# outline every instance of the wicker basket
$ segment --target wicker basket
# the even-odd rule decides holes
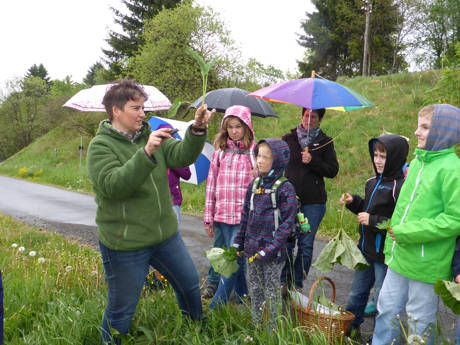
[[[325,280],[331,284],[332,288],[332,293],[331,302],[335,302],[335,286],[332,280],[326,277],[322,277],[315,281],[310,290],[307,309],[291,300],[290,300],[293,321],[298,325],[304,326],[307,333],[316,332],[320,331],[329,339],[337,339],[343,337],[346,333],[352,322],[355,317],[350,311],[340,310],[340,315],[334,315],[322,313],[313,310],[312,307],[313,294],[316,287],[320,281]]]

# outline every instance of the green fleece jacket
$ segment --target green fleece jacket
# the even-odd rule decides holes
[[[451,147],[440,151],[428,151],[420,149],[415,150],[416,158],[411,162],[406,180],[401,190],[392,218],[392,227],[396,242],[389,236],[386,237],[385,250],[386,263],[390,268],[404,276],[411,279],[428,283],[434,283],[438,280],[452,280],[451,264],[456,242],[456,237],[460,235],[460,160],[456,154],[455,149]]]
[[[127,137],[115,131],[107,121],[102,121],[96,135],[92,140],[88,149],[87,164],[89,176],[93,186],[97,206],[96,221],[100,241],[107,247],[114,250],[133,250],[145,248],[165,241],[177,232],[177,219],[173,210],[168,181],[167,168],[179,168],[187,166],[195,162],[202,150],[206,137],[193,135],[188,128],[184,140],[167,139],[156,152],[149,158],[143,149],[148,140],[151,130],[149,123],[144,123],[140,135],[132,141]]]

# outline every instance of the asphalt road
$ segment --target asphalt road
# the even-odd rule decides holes
[[[0,213],[33,225],[48,229],[93,247],[97,249],[97,231],[95,221],[96,204],[92,195],[77,193],[53,187],[33,183],[8,177],[0,176]],[[206,276],[209,263],[204,255],[204,251],[212,247],[212,240],[205,233],[201,218],[181,214],[181,221],[180,232],[190,252],[195,265],[201,277]],[[336,304],[345,305],[352,279],[353,271],[337,264],[332,271],[326,274],[335,283]],[[457,318],[440,300],[438,317],[442,326],[444,336],[452,337]],[[312,267],[304,287],[304,292],[307,296],[314,281],[321,276],[320,272]],[[362,331],[364,340],[371,334],[373,326],[373,319],[368,317],[362,327]],[[317,237],[314,248],[314,261],[327,241]],[[326,283],[326,294],[331,295],[331,290]]]

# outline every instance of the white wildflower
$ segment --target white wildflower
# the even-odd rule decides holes
[[[67,266],[65,269],[66,272],[68,272],[72,270],[72,266]]]
[[[16,243],[14,243],[10,246],[13,248],[17,248],[18,246],[18,244]]]
[[[29,256],[33,257],[36,256],[36,251],[30,251],[29,254]]]
[[[26,249],[22,246],[18,248],[19,253],[20,252],[24,252],[25,250]]]
[[[93,270],[93,272],[92,270],[90,274],[93,275],[97,275],[98,274],[97,270]]]
[[[39,258],[38,259],[38,263],[40,263],[40,264],[45,262],[45,258],[41,257]]]
[[[416,334],[412,334],[414,335],[410,335],[407,339],[407,343],[410,345],[418,345],[425,344],[425,340],[420,336]]]
[[[248,336],[245,337],[244,342],[248,343],[253,341],[253,338],[252,337],[248,335]]]

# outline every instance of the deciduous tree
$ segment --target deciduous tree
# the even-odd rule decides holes
[[[227,31],[218,17],[211,9],[207,9],[197,6],[193,6],[189,1],[174,9],[163,10],[153,19],[146,22],[145,29],[145,43],[139,53],[128,62],[128,74],[143,83],[155,85],[171,99],[178,97],[190,101],[199,96],[201,91],[201,81],[200,68],[194,59],[186,52],[186,48],[191,48],[203,57],[206,63],[215,57],[219,60],[211,69],[208,79],[208,89],[211,90],[217,87],[220,79],[231,75],[231,70],[236,62],[233,54],[237,52]]]
[[[299,37],[298,43],[307,49],[309,54],[306,60],[299,62],[299,68],[303,76],[310,76],[312,69],[329,78],[335,80],[339,75],[352,76],[362,73],[365,24],[365,13],[367,6],[371,7],[369,34],[368,74],[378,74],[387,73],[391,71],[404,69],[405,65],[401,53],[401,46],[397,45],[394,39],[397,29],[396,21],[399,16],[398,10],[391,0],[312,0],[318,11],[307,14],[307,18],[302,24],[305,34]]]

